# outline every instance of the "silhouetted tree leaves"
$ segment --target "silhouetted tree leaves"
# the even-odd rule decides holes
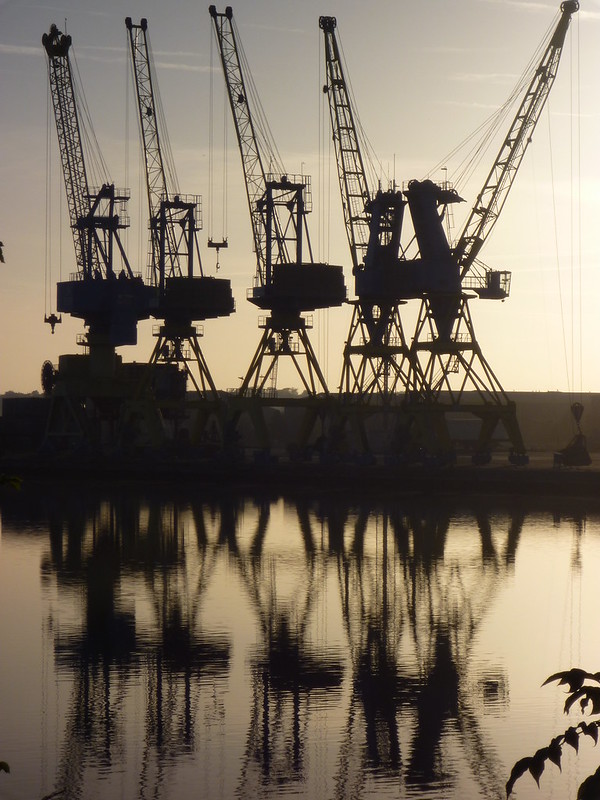
[[[562,748],[560,742],[559,737],[555,737],[551,742],[548,748],[548,759],[558,767],[562,772],[561,762],[562,752]]]
[[[597,800],[600,796],[600,767],[594,774],[585,779],[578,789],[577,800]]]
[[[584,734],[590,736],[594,740],[594,744],[597,744],[598,740],[598,728],[600,725],[600,721],[587,723],[583,722],[579,726]]]
[[[574,668],[568,671],[560,672],[554,674],[546,679],[541,686],[543,686],[558,680],[559,685],[569,684],[569,692],[575,692],[582,688],[586,679],[596,680],[598,682],[600,678],[600,673],[590,673],[578,668]]]
[[[541,775],[542,775],[545,767],[545,762],[549,755],[549,748],[547,747],[541,749],[536,752],[532,759],[529,767],[529,771],[536,781],[538,788]]]
[[[565,731],[564,738],[565,742],[574,748],[576,752],[578,752],[579,742],[579,736],[576,728],[570,727]]]
[[[585,686],[580,689],[570,694],[565,702],[564,710],[567,714],[573,705],[579,701],[582,712],[588,710],[591,702],[591,713],[596,714],[600,713],[600,687],[591,687]]]
[[[529,770],[539,787],[541,777],[547,760],[553,763],[562,771],[561,762],[564,745],[568,745],[578,752],[580,735],[589,736],[597,745],[599,736],[600,719],[589,722],[584,721],[575,726],[571,726],[561,735],[554,738],[547,747],[539,749],[533,756],[520,759],[513,767],[506,788],[507,798],[511,794],[516,781]],[[600,685],[600,672],[590,673],[580,669],[571,670],[557,673],[547,678],[543,685],[553,682],[568,686],[568,696],[564,706],[564,712],[568,713],[575,704],[579,703],[581,711],[596,715],[600,714],[600,686],[590,686],[589,681]],[[600,796],[600,767],[595,773],[587,778],[578,789],[577,800],[598,800]]]
[[[506,792],[507,798],[511,793],[516,781],[529,770],[530,765],[532,761],[532,757],[525,757],[516,762],[512,769],[509,779],[506,785]]]

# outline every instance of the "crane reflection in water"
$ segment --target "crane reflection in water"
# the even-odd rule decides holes
[[[144,727],[139,782],[140,796],[152,795],[168,778],[169,765],[195,751],[201,706],[204,713],[203,725],[210,724],[209,715],[219,715],[219,693],[226,687],[231,646],[227,634],[203,631],[200,626],[199,609],[214,566],[215,551],[206,547],[206,531],[203,518],[197,519],[195,552],[188,555],[177,504],[132,501],[122,496],[116,500],[100,501],[84,514],[66,503],[64,512],[53,513],[50,520],[50,557],[43,572],[55,574],[60,595],[75,592],[82,597],[83,619],[77,624],[57,620],[52,624],[57,670],[73,675],[72,699],[64,736],[64,756],[56,782],[68,798],[81,796],[85,768],[116,770],[123,764],[124,743],[133,706],[127,701],[133,690],[134,702],[142,704]]]
[[[138,795],[160,797],[187,758],[207,772],[224,762],[238,797],[275,796],[287,790],[359,798],[391,784],[401,793],[438,796],[455,791],[464,769],[482,797],[502,797],[505,778],[503,766],[480,724],[482,704],[501,708],[508,698],[508,681],[501,664],[471,665],[473,642],[498,590],[513,568],[525,515],[521,510],[494,512],[484,504],[464,510],[447,501],[426,506],[411,499],[350,503],[337,496],[281,498],[222,495],[202,497],[180,491],[169,498],[158,492],[101,493],[70,503],[59,497],[48,505],[49,549],[42,570],[47,588],[55,583],[57,599],[48,612],[57,674],[71,679],[72,695],[64,723],[63,755],[54,784],[68,797],[82,797],[88,781],[124,770],[137,770]],[[244,690],[232,685],[240,677],[232,662],[238,634],[210,610],[238,592],[254,627],[254,642],[243,651]],[[227,796],[223,777],[203,778],[205,796]],[[245,743],[231,749],[236,728],[246,728]],[[248,700],[232,710],[227,694]]]

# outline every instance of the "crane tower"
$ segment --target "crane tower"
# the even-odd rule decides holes
[[[578,0],[567,0],[560,5],[560,16],[525,92],[508,132],[455,246],[449,244],[442,222],[447,200],[441,187],[429,181],[410,181],[406,192],[419,251],[414,263],[422,271],[421,304],[412,345],[416,353],[437,408],[444,412],[462,411],[481,419],[481,427],[473,458],[476,463],[489,462],[492,437],[498,423],[502,423],[512,446],[510,460],[518,465],[528,461],[516,414],[515,404],[508,397],[483,354],[477,341],[469,308],[469,300],[475,297],[504,300],[509,294],[511,273],[490,269],[478,260],[478,255],[500,214],[511,188],[555,79],[571,17],[579,8]]]
[[[87,349],[83,356],[60,356],[58,373],[46,379],[54,385],[54,400],[48,426],[48,435],[54,434],[72,441],[88,437],[90,426],[95,427],[104,419],[114,420],[118,416],[122,401],[129,391],[129,385],[115,347],[137,343],[137,321],[148,318],[156,310],[158,299],[155,287],[145,285],[141,277],[132,272],[119,233],[130,224],[125,208],[129,195],[128,190],[119,190],[107,179],[98,189],[89,186],[77,95],[69,55],[72,39],[53,25],[42,39],[48,61],[48,73],[71,228],[73,235],[77,271],[57,284],[57,310],[83,320],[88,331],[77,340]]]
[[[408,407],[425,407],[439,432],[442,447],[449,447],[448,427],[441,422],[453,411],[473,415],[481,421],[473,460],[480,464],[489,461],[492,438],[498,423],[502,422],[512,446],[510,458],[513,463],[526,463],[527,457],[516,415],[516,410],[487,362],[476,339],[469,308],[470,298],[506,299],[510,289],[510,272],[488,269],[477,257],[501,211],[555,79],[571,16],[579,9],[578,0],[567,0],[560,5],[561,14],[492,167],[455,247],[450,243],[442,220],[450,205],[463,200],[451,186],[427,180],[410,180],[402,193],[380,192],[372,198],[367,187],[353,114],[335,39],[336,18],[320,17],[320,27],[324,31],[328,97],[346,227],[353,259],[357,297],[355,319],[364,318],[365,340],[362,350],[353,346],[356,327],[350,332],[344,355],[345,376],[362,376],[353,383],[360,393],[373,386],[384,398],[391,385],[364,382],[365,362],[391,366],[398,356],[405,369],[396,369],[397,379],[391,390],[403,389]],[[413,299],[421,300],[415,331],[410,343],[398,335],[397,355],[389,345],[393,330],[401,332],[399,305]],[[410,259],[399,244],[404,205],[408,206],[418,252]],[[362,357],[361,372],[350,368],[350,358],[354,353]]]
[[[264,333],[241,385],[240,396],[265,397],[269,392],[268,379],[275,390],[278,359],[290,357],[309,397],[328,393],[326,381],[308,335],[311,323],[304,313],[343,304],[346,295],[342,267],[313,261],[305,214],[310,210],[310,181],[303,176],[291,176],[283,169],[274,151],[268,152],[265,138],[259,139],[254,112],[250,105],[247,87],[248,76],[242,67],[231,6],[222,14],[212,5],[209,10],[212,17],[240,151],[250,214],[257,265],[254,284],[248,292],[248,300],[269,315],[258,321]],[[264,163],[277,164],[274,171],[267,173]]]
[[[202,399],[217,401],[217,390],[199,342],[202,333],[193,322],[231,315],[235,306],[229,280],[203,275],[197,236],[200,226],[200,197],[182,195],[177,188],[174,166],[168,171],[162,145],[167,133],[164,126],[160,130],[155,87],[156,79],[150,47],[147,20],[143,17],[138,26],[129,16],[125,21],[129,36],[130,50],[137,101],[139,128],[145,163],[147,195],[150,223],[149,283],[158,290],[158,308],[154,316],[164,320],[156,332],[157,341],[150,360],[151,366],[161,362],[181,365]],[[196,366],[195,372],[191,367],[192,361]],[[187,344],[193,356],[186,350]]]

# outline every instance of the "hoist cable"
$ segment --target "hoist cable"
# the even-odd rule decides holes
[[[125,68],[125,74],[124,78],[125,86],[125,140],[124,145],[125,149],[124,156],[125,161],[124,172],[124,179],[126,188],[130,187],[129,162],[129,137],[130,133],[129,129],[130,113],[130,95],[129,88],[130,84],[129,79],[130,68],[128,64],[129,59],[125,58],[124,64]],[[127,252],[129,249],[129,227],[124,230],[124,244]],[[127,53],[127,41],[126,46],[125,53]]]
[[[357,138],[362,151],[363,161],[366,172],[367,185],[371,187],[371,192],[377,188],[378,184],[381,184],[381,178],[384,174],[386,181],[389,185],[389,171],[385,170],[382,163],[377,156],[368,136],[362,124],[361,119],[357,111],[358,107],[350,77],[342,42],[338,41],[339,50],[348,94],[353,111]],[[377,174],[376,166],[379,171],[379,178]]]
[[[227,240],[228,230],[228,162],[227,154],[229,114],[225,103],[223,106],[223,156],[222,161],[223,165],[222,184],[223,182],[222,193],[222,237],[223,241]]]
[[[46,130],[45,159],[45,247],[44,270],[44,312],[45,316],[51,312],[50,298],[51,296],[51,245],[52,247],[51,234],[52,229],[51,220],[51,176],[50,143],[50,88],[48,84],[47,89]]]
[[[73,49],[71,60],[75,68],[73,75],[73,87],[75,98],[75,103],[78,110],[83,148],[85,152],[84,156],[87,168],[94,184],[98,187],[106,183],[110,183],[108,169],[103,157],[95,132],[85,94],[76,57]]]
[[[263,160],[263,169],[270,173],[282,175],[286,173],[283,163],[261,102],[243,46],[235,20],[231,18],[231,25],[233,29],[242,73],[248,97],[246,99],[253,111],[252,115],[259,151],[270,160],[268,166]]]
[[[219,241],[226,242],[228,234],[227,228],[228,202],[228,111],[226,103],[223,104],[223,116],[221,136],[222,149],[221,154],[221,184],[220,188],[221,196],[220,221],[216,217],[215,211],[217,200],[217,195],[215,174],[217,169],[215,147],[216,111],[215,112],[216,98],[214,84],[215,63],[214,38],[211,34],[210,39],[209,120],[209,166],[208,170],[209,198],[208,203],[209,207],[208,214],[208,241],[215,239],[215,230],[220,222],[220,232]]]
[[[542,55],[546,48],[551,32],[555,29],[557,16],[555,16],[527,64],[523,72],[511,91],[506,101],[483,121],[480,125],[460,142],[444,157],[429,170],[426,177],[431,177],[441,170],[445,166],[451,164],[458,154],[469,148],[459,163],[451,170],[450,179],[455,187],[465,186],[472,177],[484,156],[488,151],[500,129],[517,101],[531,81]]]
[[[564,364],[567,381],[568,394],[571,396],[571,387],[569,369],[569,363],[566,332],[565,314],[563,297],[557,229],[557,216],[553,158],[552,133],[550,124],[548,124],[549,149],[550,153],[550,170],[552,201],[555,251],[555,264],[556,268],[559,293],[560,316],[563,341],[563,350]],[[550,117],[550,103],[548,102],[546,108],[549,123]]]
[[[213,214],[214,192],[214,90],[213,52],[214,50],[213,37],[211,34],[209,49],[209,109],[208,132],[208,147],[209,151],[208,162],[208,204],[207,227],[207,234],[210,241],[213,237]]]
[[[583,308],[582,304],[583,290],[582,279],[583,275],[582,254],[581,175],[581,104],[580,81],[580,20],[578,15],[576,26],[577,35],[576,40],[576,77],[575,81],[576,93],[576,112],[574,118],[576,120],[577,156],[576,178],[577,182],[577,240],[579,287],[579,361],[580,383],[580,400],[583,393]]]
[[[177,194],[180,192],[174,158],[168,131],[167,123],[161,96],[159,84],[156,73],[149,31],[145,30],[148,53],[148,62],[153,93],[155,109],[157,117],[157,128],[159,132],[160,138],[162,156],[165,173],[166,189],[168,195]]]

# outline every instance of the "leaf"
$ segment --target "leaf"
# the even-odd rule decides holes
[[[3,772],[10,773],[10,768],[7,762],[3,761],[0,761],[0,772],[5,771]]]
[[[591,713],[596,714],[600,713],[600,687],[588,687],[587,694],[589,701],[591,698],[592,705],[592,709]]]
[[[593,739],[595,744],[599,743],[598,742],[598,727],[600,724],[599,722],[592,722],[588,723],[582,722],[579,726],[581,730],[585,735],[589,736]]]
[[[597,800],[600,795],[600,767],[594,774],[585,779],[579,788],[577,795],[577,800]]]
[[[564,705],[564,713],[567,714],[569,713],[573,705],[575,704],[583,698],[587,698],[588,694],[588,687],[583,687],[575,691],[569,693]]]
[[[513,767],[508,781],[506,785],[506,796],[509,797],[513,789],[515,782],[529,769],[532,759],[531,757],[525,757],[516,762]]]
[[[558,767],[562,771],[561,763],[562,751],[562,747],[557,737],[551,741],[551,742],[548,748],[548,759]]]
[[[549,750],[547,747],[541,749],[536,752],[531,760],[531,763],[529,767],[529,771],[536,781],[538,788],[541,775],[543,774],[545,767],[545,762],[549,754]]]
[[[579,701],[581,709],[583,712],[590,701],[592,705],[591,713],[596,714],[600,713],[600,687],[583,686],[583,687],[570,693],[565,702],[564,709],[565,713],[569,713],[573,705]]]
[[[551,682],[558,681],[559,685],[569,684],[569,692],[575,692],[582,688],[583,685],[586,678],[597,680],[594,674],[585,671],[579,668],[574,668],[568,671],[559,672],[552,675],[546,679],[542,685],[546,685]]]
[[[564,736],[565,742],[574,748],[576,752],[578,752],[579,742],[579,737],[576,728],[571,727],[566,730]]]

